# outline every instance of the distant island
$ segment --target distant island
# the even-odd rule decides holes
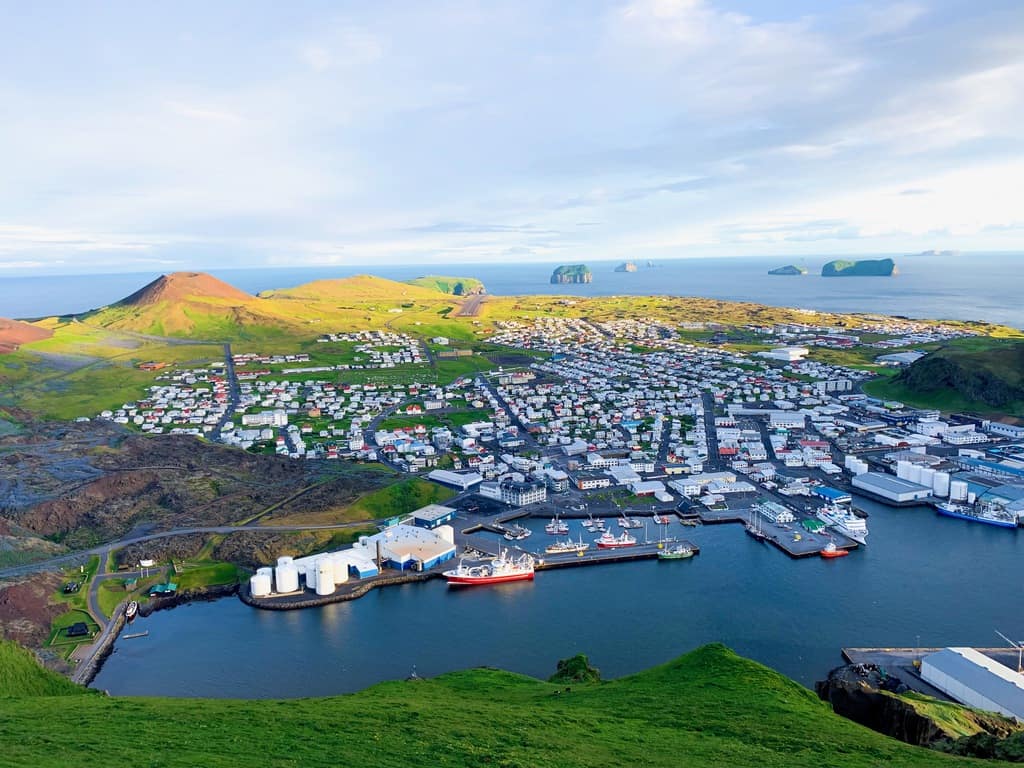
[[[895,262],[890,258],[875,260],[860,260],[856,261],[842,260],[836,260],[829,262],[822,267],[821,275],[827,277],[837,276],[841,277],[854,276],[891,276],[897,273]]]
[[[623,273],[628,272],[637,272],[637,265],[631,261],[627,261],[617,266],[613,271]]]
[[[768,275],[805,275],[808,271],[806,267],[792,264],[769,270]]]
[[[554,270],[550,279],[550,284],[591,283],[593,280],[593,276],[589,267],[584,264],[578,264],[576,265],[563,265],[558,267]]]
[[[942,250],[930,249],[915,254],[911,254],[910,257],[956,257],[961,255],[960,250]]]

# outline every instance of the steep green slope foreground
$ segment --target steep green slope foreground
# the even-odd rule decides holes
[[[170,766],[396,766],[673,766],[939,766],[966,763],[884,737],[833,714],[813,693],[759,664],[739,657],[721,645],[710,645],[644,673],[606,683],[558,685],[500,671],[479,669],[445,675],[436,679],[382,684],[357,694],[332,698],[282,701],[184,700],[141,698],[110,698],[92,693],[70,698],[31,694],[59,692],[61,688],[27,684],[28,696],[19,681],[50,673],[24,671],[31,659],[4,650],[0,660],[18,669],[0,679],[7,688],[0,691],[0,761],[4,766],[131,765]]]

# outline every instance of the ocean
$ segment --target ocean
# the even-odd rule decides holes
[[[659,295],[696,296],[838,312],[861,312],[902,315],[917,318],[979,320],[1024,328],[1024,312],[1021,308],[1021,269],[1024,265],[1024,253],[974,253],[957,255],[896,257],[899,274],[893,277],[821,278],[820,267],[828,258],[745,257],[656,261],[653,268],[640,261],[636,273],[614,273],[617,262],[591,262],[594,280],[591,284],[552,285],[548,282],[555,263],[419,265],[357,265],[327,268],[211,269],[207,271],[245,291],[254,293],[275,288],[289,287],[317,279],[343,277],[368,273],[399,281],[431,273],[475,277],[483,281],[489,293],[499,295],[564,294],[580,296],[627,295]],[[115,302],[160,275],[156,272],[142,273],[0,278],[0,317],[30,318],[82,312]],[[768,269],[788,263],[805,264],[810,273],[803,276],[767,276]]]

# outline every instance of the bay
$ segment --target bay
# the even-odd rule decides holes
[[[607,678],[629,674],[669,660],[706,642],[720,641],[810,687],[840,662],[843,646],[999,645],[996,628],[1012,637],[1024,637],[1024,619],[1019,612],[1024,533],[939,517],[929,508],[893,509],[862,499],[857,503],[870,513],[870,544],[839,560],[792,560],[770,545],[755,542],[736,524],[672,529],[702,546],[702,554],[688,561],[650,561],[539,572],[535,582],[457,591],[438,581],[376,590],[355,601],[299,611],[273,612],[250,608],[234,598],[186,605],[136,621],[132,631],[150,630],[148,638],[119,640],[93,684],[114,694],[253,698],[317,696],[352,692],[384,680],[403,679],[414,669],[422,677],[484,664],[540,677],[551,675],[559,658],[586,652]]]

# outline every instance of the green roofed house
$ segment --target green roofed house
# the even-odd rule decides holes
[[[810,533],[818,533],[825,529],[826,526],[824,522],[818,519],[812,518],[806,518],[801,521],[801,525]]]
[[[167,583],[162,583],[152,586],[149,591],[149,595],[152,597],[164,597],[175,596],[177,589],[177,584],[169,582]]]

